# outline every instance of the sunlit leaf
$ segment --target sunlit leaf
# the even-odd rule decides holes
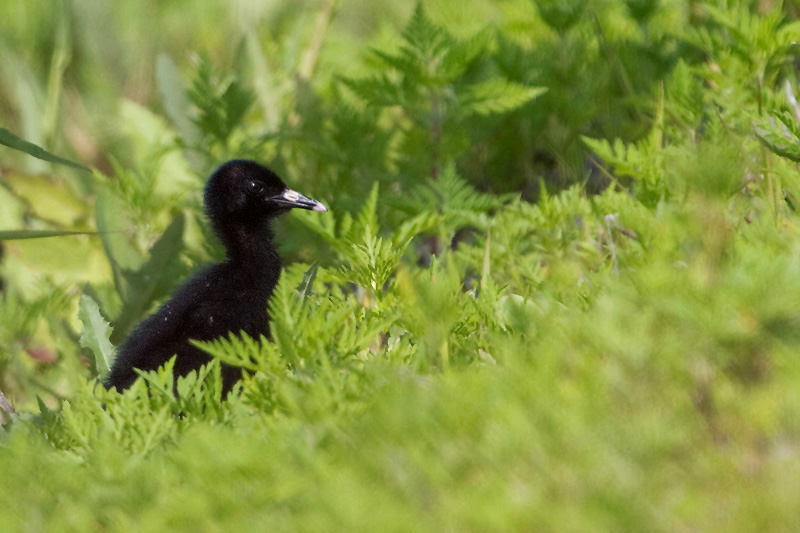
[[[79,318],[83,324],[83,329],[80,339],[81,346],[90,350],[90,360],[97,375],[102,378],[107,374],[114,359],[116,350],[109,340],[113,329],[101,314],[98,304],[90,296],[83,294],[79,302]]]

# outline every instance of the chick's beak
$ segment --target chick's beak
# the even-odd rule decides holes
[[[270,198],[271,201],[276,204],[286,208],[299,208],[322,212],[327,211],[327,208],[321,203],[313,199],[307,197],[291,189],[286,188],[282,193]]]

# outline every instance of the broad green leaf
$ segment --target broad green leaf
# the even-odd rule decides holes
[[[108,191],[104,190],[98,194],[96,205],[96,225],[102,236],[103,247],[113,266],[129,270],[136,270],[142,265],[142,260],[138,252],[127,240],[125,231],[130,229],[130,222],[126,215],[120,200]]]
[[[80,345],[90,351],[90,357],[94,368],[98,376],[102,378],[108,373],[115,356],[115,349],[109,340],[113,330],[101,314],[98,304],[89,296],[84,294],[79,299],[79,318],[83,324],[83,328],[80,339]]]
[[[187,92],[176,66],[169,56],[165,54],[160,54],[157,59],[156,68],[156,80],[165,111],[181,136],[186,142],[193,143],[198,139],[198,128],[189,118],[190,102]]]
[[[111,266],[115,288],[124,302],[127,298],[127,285],[124,280],[123,270],[138,270],[142,264],[142,260],[135,248],[129,243],[123,231],[130,223],[125,215],[125,211],[121,208],[120,201],[112,194],[106,190],[102,190],[97,198],[95,217],[97,226],[101,234],[103,248]]]
[[[185,218],[182,214],[175,218],[152,248],[150,252],[150,259],[137,271],[133,272],[122,270],[121,275],[123,310],[121,314],[114,322],[115,328],[112,338],[112,342],[119,342],[157,297],[167,290],[173,277],[175,263],[179,261],[179,254],[183,247],[183,235],[185,223]]]
[[[79,164],[55,155],[32,143],[25,141],[4,128],[0,128],[0,143],[11,148],[21,151],[38,159],[67,166],[83,171],[92,172],[89,168]]]
[[[48,222],[50,227],[63,229],[70,228],[81,224],[85,218],[88,204],[95,199],[86,196],[83,191],[79,192],[68,186],[65,181],[52,175],[31,173],[9,169],[3,171],[3,180],[17,198],[27,204],[29,215]],[[12,224],[6,224],[5,227],[20,226],[26,226],[20,220]]]

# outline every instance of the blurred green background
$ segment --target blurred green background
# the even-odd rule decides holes
[[[206,2],[33,0],[0,3],[0,125],[11,134],[91,169],[85,172],[0,145],[0,389],[17,410],[0,414],[0,522],[10,530],[228,530],[236,527],[314,530],[796,531],[800,481],[800,224],[800,107],[796,102],[800,3],[786,0],[553,0]],[[178,384],[181,396],[173,397],[169,371],[151,375],[123,396],[95,386],[117,344],[200,265],[223,258],[201,210],[203,181],[221,162],[240,156],[272,166],[292,187],[327,204],[331,212],[316,218],[294,213],[276,222],[276,233],[287,268],[272,304],[273,342],[222,340],[205,346],[215,358],[253,371],[227,401],[220,401],[217,363]],[[85,234],[38,239],[35,231],[77,231]]]

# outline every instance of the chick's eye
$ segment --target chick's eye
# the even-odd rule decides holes
[[[259,182],[255,181],[250,181],[247,185],[249,191],[258,194],[264,191],[264,185]]]

